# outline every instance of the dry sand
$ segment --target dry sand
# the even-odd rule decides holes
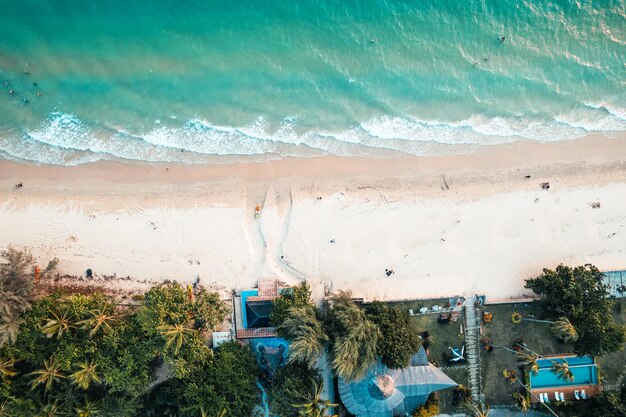
[[[55,167],[0,161],[0,247],[11,245],[28,247],[41,262],[57,256],[61,273],[81,276],[90,267],[99,276],[131,277],[129,281],[110,281],[114,284],[140,288],[147,281],[176,280],[188,283],[200,275],[203,284],[226,289],[252,286],[259,277],[275,276],[290,284],[305,279],[329,290],[347,290],[367,299],[403,299],[479,293],[499,299],[524,295],[523,280],[559,263],[573,264],[594,263],[601,269],[626,268],[626,137],[622,135],[545,144],[521,143],[485,147],[471,155],[423,158],[399,156],[393,159],[338,158],[288,159],[261,164],[253,163],[208,166],[142,165],[103,162],[75,167]],[[260,218],[255,220],[254,209],[257,204],[263,207]],[[550,190],[540,189],[541,182],[550,182]],[[388,278],[384,269],[391,269],[395,272]],[[599,201],[600,209],[590,206]]]

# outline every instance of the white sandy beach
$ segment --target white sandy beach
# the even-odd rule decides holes
[[[81,276],[88,267],[97,275],[131,276],[127,284],[170,279],[191,283],[200,274],[202,282],[226,289],[252,286],[260,276],[276,276],[289,284],[305,279],[331,290],[347,290],[367,299],[402,299],[480,293],[498,299],[523,295],[523,279],[539,274],[544,267],[593,263],[602,269],[626,268],[626,143],[622,137],[553,144],[518,144],[496,147],[477,155],[439,158],[405,158],[378,160],[327,158],[207,167],[185,167],[170,165],[137,166],[106,162],[76,167],[44,167],[0,161],[0,248],[11,244],[30,248],[40,261],[55,257],[60,260],[60,273]],[[263,207],[260,218],[255,220],[254,209],[257,204]],[[541,190],[540,183],[550,182],[550,190]],[[385,268],[396,272],[387,278]],[[599,201],[601,208],[590,206]]]

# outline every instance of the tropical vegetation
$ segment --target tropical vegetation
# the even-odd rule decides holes
[[[301,408],[294,407],[294,404],[300,404],[309,397],[309,393],[314,392],[315,388],[314,383],[321,387],[322,381],[319,370],[309,367],[306,363],[300,362],[289,362],[284,366],[279,368],[274,372],[269,385],[268,394],[269,406],[273,413],[282,417],[299,417],[301,413]]]
[[[603,282],[604,276],[595,266],[589,264],[573,268],[560,264],[555,270],[545,269],[540,276],[526,280],[526,287],[542,297],[536,302],[544,317],[550,320],[562,323],[552,327],[554,331],[573,342],[574,352],[580,355],[585,355],[599,356],[604,354],[621,350],[626,340],[626,328],[614,322],[611,312],[612,301],[608,297],[608,286]],[[576,337],[572,337],[574,328]],[[567,318],[567,323],[560,318]]]
[[[413,411],[412,416],[414,417],[432,417],[436,416],[440,414],[440,401],[439,396],[436,391],[435,391],[430,394],[425,403],[420,406]]]
[[[0,414],[21,417],[40,415],[97,416],[175,415],[196,417],[203,411],[213,416],[226,411],[230,415],[248,415],[258,400],[256,356],[249,349],[232,343],[223,345],[214,353],[206,344],[206,334],[225,319],[228,309],[217,294],[200,287],[190,297],[187,289],[176,283],[164,283],[149,290],[141,302],[121,305],[111,298],[99,293],[88,295],[56,293],[33,300],[31,292],[35,274],[30,272],[34,260],[29,254],[10,249],[1,253],[6,262],[0,265],[0,298],[4,330],[9,319],[13,324],[9,337],[4,334],[0,348]],[[157,408],[161,403],[168,403],[169,407]]]
[[[391,368],[404,368],[409,365],[409,361],[412,355],[417,352],[420,346],[420,342],[418,330],[414,326],[411,321],[408,312],[393,307],[388,304],[379,302],[374,302],[366,305],[365,310],[367,318],[378,326],[381,336],[378,340],[377,347],[377,353],[381,358],[382,363]]]

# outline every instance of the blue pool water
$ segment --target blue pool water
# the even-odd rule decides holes
[[[245,307],[247,298],[250,297],[259,295],[258,294],[258,290],[247,290],[241,292],[242,317],[243,328],[248,328],[246,309]]]
[[[597,367],[592,358],[588,356],[578,357],[573,356],[565,358],[574,376],[574,381],[568,381],[562,378],[552,370],[553,363],[549,360],[541,359],[538,362],[540,368],[537,374],[530,373],[530,386],[532,389],[593,384],[598,383],[598,376]],[[554,358],[553,360],[559,362],[564,360],[560,358]]]

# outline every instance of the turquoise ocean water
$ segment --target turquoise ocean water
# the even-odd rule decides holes
[[[416,155],[466,152],[481,146],[519,140],[547,141],[575,139],[594,132],[618,132],[626,130],[626,1],[454,0],[344,0],[258,1],[242,0],[0,0],[0,83],[0,115],[0,158],[72,165],[102,159],[195,163],[229,161],[236,155],[252,155],[260,159],[328,154],[394,156],[399,152]]]

